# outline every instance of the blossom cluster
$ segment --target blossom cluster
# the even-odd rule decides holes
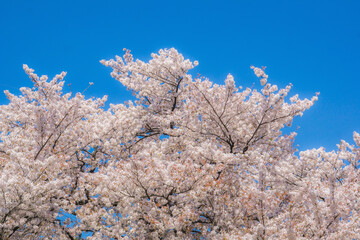
[[[283,128],[291,125],[294,118],[301,115],[317,101],[317,93],[312,99],[300,99],[298,95],[288,96],[292,85],[281,88],[268,82],[265,68],[251,67],[260,81],[261,89],[236,87],[235,78],[230,74],[226,77],[224,85],[215,84],[205,77],[193,77],[189,72],[200,63],[187,60],[173,48],[160,50],[149,62],[135,60],[130,51],[124,48],[124,56],[100,62],[113,69],[111,75],[135,95],[137,100],[123,104],[110,104],[109,108],[104,108],[107,97],[86,99],[82,93],[63,92],[65,72],[50,80],[45,76],[38,77],[26,64],[23,68],[33,82],[33,88],[21,88],[21,96],[4,91],[10,102],[0,107],[0,239],[79,239],[84,232],[91,235],[88,239],[347,239],[360,239],[360,176],[359,172],[360,150],[360,135],[354,131],[354,145],[341,140],[336,151],[328,152],[323,148],[309,150],[298,153],[294,146],[295,132],[283,135]],[[73,216],[64,221],[64,212]]]

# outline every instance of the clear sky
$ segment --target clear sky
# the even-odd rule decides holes
[[[296,142],[301,150],[323,146],[330,151],[342,139],[352,142],[352,134],[354,130],[360,132],[360,83],[359,79],[360,53],[360,1],[304,0],[284,0],[190,1],[106,1],[83,0],[39,1],[9,1],[1,0],[0,13],[0,73],[0,91],[7,89],[14,93],[18,93],[17,89],[23,86],[31,86],[31,82],[22,70],[22,64],[26,63],[39,74],[45,74],[51,77],[62,71],[67,71],[66,83],[72,83],[72,91],[82,91],[88,86],[88,82],[94,82],[94,86],[85,92],[87,97],[109,95],[109,102],[121,103],[131,97],[121,85],[109,76],[110,70],[99,63],[100,59],[108,59],[122,53],[123,48],[131,49],[136,58],[148,60],[151,52],[156,52],[160,49],[174,47],[188,58],[199,61],[199,66],[193,71],[193,75],[200,73],[217,83],[222,83],[229,72],[233,74],[237,84],[247,87],[258,81],[250,69],[250,65],[267,66],[269,81],[282,87],[290,82],[294,85],[292,93],[309,98],[317,92],[321,93],[315,106],[294,122],[294,126],[300,126]],[[5,96],[0,94],[0,104],[7,103]]]

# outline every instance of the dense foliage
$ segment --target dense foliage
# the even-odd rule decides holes
[[[232,75],[228,74],[224,85],[215,84],[203,77],[194,78],[187,72],[199,63],[185,60],[175,49],[164,49],[153,55],[148,63],[134,59],[127,49],[123,57],[101,62],[113,69],[112,76],[133,92],[137,100],[122,104],[111,104],[107,110],[104,106],[106,99],[86,99],[82,93],[63,92],[65,72],[50,80],[45,76],[40,77],[24,64],[24,69],[34,83],[33,88],[21,88],[21,96],[4,91],[10,102],[0,107],[0,239],[78,239],[85,231],[95,239],[299,239],[360,239],[360,187],[359,183],[360,135],[354,131],[355,146],[341,140],[337,151],[327,152],[323,148],[297,152],[293,145],[296,133],[283,134],[282,129],[291,124],[294,117],[299,116],[317,100],[317,96],[302,100],[297,95],[287,98],[292,85],[282,89],[269,83],[263,68],[252,67],[262,86],[261,90],[237,87]],[[66,213],[74,215],[74,219],[66,218]]]

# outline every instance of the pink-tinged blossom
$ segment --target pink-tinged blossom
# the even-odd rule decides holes
[[[47,76],[38,77],[26,64],[24,69],[34,83],[33,88],[21,88],[19,96],[4,91],[11,103],[0,107],[0,239],[37,239],[41,236],[50,239],[77,239],[85,230],[94,233],[89,239],[228,239],[360,239],[360,188],[359,184],[360,134],[353,132],[355,146],[341,140],[336,151],[327,152],[324,148],[312,149],[297,153],[294,143],[296,132],[283,135],[283,128],[291,125],[295,116],[300,116],[318,100],[318,93],[310,99],[301,99],[297,94],[288,98],[292,85],[283,88],[270,84],[263,68],[251,67],[262,85],[261,89],[241,88],[230,73],[223,84],[215,84],[205,77],[193,78],[190,72],[199,62],[186,59],[172,47],[153,54],[149,62],[135,60],[129,49],[124,49],[124,55],[100,62],[112,69],[112,76],[134,94],[137,99],[123,104],[111,104],[107,110],[104,105],[108,97],[87,99],[83,94],[67,92],[63,89],[65,72],[49,80]],[[80,220],[68,227],[58,219],[65,211]]]
[[[360,147],[360,134],[356,132],[354,132],[353,135],[354,140],[356,144],[356,145]]]

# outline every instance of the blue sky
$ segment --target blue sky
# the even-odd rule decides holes
[[[82,91],[88,86],[88,82],[94,82],[94,86],[87,90],[85,95],[98,97],[107,94],[110,102],[121,103],[131,97],[121,85],[109,76],[110,70],[100,64],[98,60],[111,58],[121,53],[123,48],[131,49],[135,57],[148,60],[151,52],[156,52],[160,49],[174,47],[190,59],[199,61],[199,66],[193,71],[193,75],[200,73],[217,83],[222,83],[229,72],[233,74],[237,84],[247,87],[258,81],[250,69],[250,65],[267,66],[269,81],[282,87],[290,82],[294,85],[292,93],[309,98],[319,91],[321,94],[315,106],[294,122],[294,126],[300,126],[296,142],[302,150],[309,148],[324,146],[329,150],[334,149],[340,138],[351,142],[353,130],[360,132],[360,84],[358,71],[360,64],[360,1],[303,0],[281,1],[256,0],[220,1],[75,1],[1,1],[0,10],[0,54],[0,91],[7,89],[14,93],[18,93],[18,87],[32,85],[22,69],[22,64],[26,63],[39,74],[46,74],[51,77],[62,71],[68,71],[67,83],[72,83],[72,91]],[[5,96],[0,94],[0,104],[7,103]]]

